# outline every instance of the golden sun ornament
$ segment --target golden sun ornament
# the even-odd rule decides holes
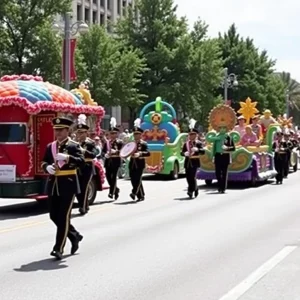
[[[293,117],[287,118],[286,114],[284,114],[282,118],[282,116],[278,116],[277,121],[278,119],[278,122],[282,128],[287,128],[291,129],[293,126]]]
[[[257,102],[252,102],[251,98],[248,97],[245,102],[240,102],[240,104],[241,108],[237,111],[246,119],[246,122],[247,126],[250,122],[250,119],[255,116],[255,114],[259,113],[259,112],[256,107],[257,106]]]

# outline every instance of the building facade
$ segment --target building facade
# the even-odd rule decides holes
[[[84,21],[87,25],[96,24],[103,25],[110,33],[111,29],[110,23],[111,24],[115,23],[120,17],[126,16],[126,8],[130,7],[134,7],[134,0],[72,0],[72,22],[80,21]],[[118,124],[121,124],[121,120],[122,116],[121,107],[105,107],[106,114],[103,120],[102,126],[104,129],[108,129],[110,120],[111,117],[115,117]],[[63,24],[63,16],[59,16],[57,21]]]

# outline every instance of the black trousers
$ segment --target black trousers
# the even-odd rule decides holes
[[[189,168],[185,168],[186,175],[186,179],[188,184],[188,192],[191,193],[195,192],[198,189],[196,177],[196,173],[198,168],[196,167],[187,167]]]
[[[229,154],[222,154],[216,153],[215,158],[215,162],[214,160],[215,166],[215,173],[218,183],[218,189],[222,191],[225,191],[227,187],[228,173],[228,167],[230,162],[230,158]]]
[[[70,241],[73,242],[77,239],[79,234],[75,228],[75,227],[71,225],[70,220],[71,216],[71,212],[75,195],[72,193],[65,193],[58,195],[55,188],[53,195],[49,197],[49,206],[50,218],[57,227],[56,238],[55,244],[53,248],[54,251],[58,251],[62,253],[66,243],[66,239],[69,238]]]
[[[130,170],[129,168],[129,173],[131,181],[132,187],[132,194],[136,195],[138,199],[145,197],[145,194],[142,182],[142,177],[144,169],[140,168],[131,168]]]
[[[284,168],[284,177],[287,177],[289,173],[290,161],[291,153],[289,150],[286,154],[282,154],[285,155]]]
[[[276,172],[277,172],[276,179],[277,182],[282,182],[285,175],[286,168],[287,154],[280,154],[276,153],[274,159],[274,164]]]
[[[93,175],[92,171],[88,171],[90,172],[85,172],[81,175],[79,176],[80,194],[77,195],[77,199],[79,204],[79,207],[85,211],[88,210],[89,205],[88,200],[88,187]]]
[[[106,167],[106,178],[110,188],[109,189],[109,194],[112,195],[117,194],[119,190],[117,186],[117,178],[119,167],[109,166],[110,167]]]

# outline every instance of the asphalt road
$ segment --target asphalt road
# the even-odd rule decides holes
[[[130,187],[126,181],[120,183],[122,196],[116,203],[109,203],[106,198],[107,194],[99,194],[96,205],[92,207],[91,213],[84,217],[76,217],[77,209],[73,211],[74,215],[73,223],[84,236],[78,255],[65,257],[64,261],[58,262],[49,257],[54,237],[54,227],[43,209],[34,204],[0,209],[0,300],[7,300],[159,300],[299,300],[300,290],[300,247],[298,251],[300,236],[300,205],[299,174],[294,174],[281,186],[270,184],[254,188],[246,188],[240,185],[223,195],[202,187],[199,197],[193,200],[186,200],[185,180],[171,181],[148,180],[144,182],[147,198],[145,202],[134,204],[128,198]],[[70,247],[68,243],[66,250],[68,255]]]

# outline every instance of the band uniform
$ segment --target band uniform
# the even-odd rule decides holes
[[[233,140],[230,136],[230,135],[226,133],[226,134],[221,133],[216,139],[213,144],[213,153],[215,168],[215,173],[218,184],[218,189],[219,193],[224,193],[227,187],[228,177],[228,168],[231,162],[231,156],[230,152],[236,151],[235,150],[235,145]]]
[[[77,199],[79,204],[79,211],[81,215],[85,215],[89,210],[88,193],[88,189],[90,182],[95,174],[95,167],[93,162],[97,155],[97,151],[96,146],[94,141],[88,137],[85,137],[84,141],[80,142],[80,146],[84,156],[85,163],[78,173],[80,186],[80,194],[77,195]],[[86,132],[90,128],[86,125],[80,124],[76,126],[78,132]]]
[[[121,166],[122,161],[120,155],[120,150],[122,149],[123,145],[123,141],[119,139],[111,139],[104,143],[102,151],[105,157],[104,165],[106,172],[106,178],[109,185],[109,193],[108,197],[112,199],[113,197],[116,201],[119,197],[120,190],[117,185],[118,171]],[[111,128],[111,133],[119,132],[119,128]]]
[[[288,159],[288,148],[287,141],[285,141],[282,137],[282,133],[278,131],[277,136],[277,140],[273,142],[272,149],[274,152],[274,162],[276,173],[277,171],[276,178],[276,184],[281,184],[283,183],[283,179],[285,176],[286,166]]]
[[[132,191],[130,196],[134,201],[137,196],[137,201],[145,201],[145,193],[144,188],[142,182],[142,178],[143,172],[146,166],[145,158],[150,156],[150,152],[149,152],[147,143],[141,139],[141,134],[143,133],[143,129],[139,128],[140,127],[135,127],[134,132],[133,132],[136,144],[136,151],[131,155],[129,163],[129,174],[132,186]]]
[[[199,192],[197,183],[196,174],[199,167],[200,169],[200,155],[201,155],[205,154],[205,150],[203,148],[202,142],[199,140],[194,139],[196,140],[189,140],[185,143],[184,144],[181,151],[181,155],[186,157],[185,158],[184,165],[186,175],[186,179],[188,184],[188,189],[187,193],[190,198],[192,198],[194,192],[195,197],[197,197]],[[190,133],[190,136],[194,131],[195,135],[199,132],[195,130],[197,129],[192,129]]]
[[[77,174],[77,168],[81,168],[84,164],[84,158],[81,150],[79,144],[73,141],[67,136],[64,140],[51,143],[47,145],[42,164],[43,170],[50,175],[47,182],[47,192],[49,199],[49,208],[50,218],[56,226],[57,230],[55,242],[51,255],[56,257],[58,259],[62,259],[62,257],[67,238],[69,239],[72,245],[71,254],[75,254],[79,247],[79,243],[83,238],[70,222],[71,211],[75,195],[79,193],[80,191]],[[72,120],[64,118],[55,118],[53,121],[53,128],[56,130],[67,129],[73,124]],[[58,164],[58,160],[66,160],[62,166]],[[56,156],[53,152],[53,148],[57,152]]]

